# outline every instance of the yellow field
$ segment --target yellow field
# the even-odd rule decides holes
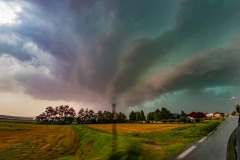
[[[8,160],[10,156],[12,160],[13,159],[19,159],[17,160],[26,159],[43,159],[45,160],[57,158],[60,155],[64,155],[65,153],[72,152],[77,150],[77,146],[74,142],[78,141],[78,136],[76,132],[70,126],[44,125],[28,124],[8,123],[0,123],[0,159]]]
[[[115,124],[117,129],[117,132],[120,133],[143,133],[160,132],[164,132],[169,131],[173,129],[182,127],[186,126],[190,126],[192,124]],[[112,125],[110,124],[86,124],[87,127],[93,128],[98,130],[109,131],[107,132],[112,132]]]

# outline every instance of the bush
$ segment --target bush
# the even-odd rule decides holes
[[[195,121],[197,123],[201,122],[200,121],[200,118],[196,118]]]
[[[121,151],[111,153],[110,157],[107,159],[112,160],[120,159],[125,160],[131,160],[142,159],[142,155],[146,154],[143,149],[140,145],[132,144],[125,150],[127,151],[123,151],[119,152]]]
[[[180,122],[182,122],[186,123],[188,121],[187,117],[181,117],[180,120]]]

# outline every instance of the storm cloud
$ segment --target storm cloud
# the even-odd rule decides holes
[[[227,50],[219,49],[210,52],[204,53],[188,58],[181,64],[179,64],[162,72],[155,74],[153,77],[146,79],[138,84],[138,85],[124,96],[128,100],[123,100],[126,102],[132,103],[131,105],[144,101],[147,99],[151,100],[162,94],[183,90],[189,90],[201,92],[205,88],[221,86],[239,86],[240,82],[240,78],[239,74],[240,70],[239,65],[240,54],[238,49]]]
[[[141,104],[145,102],[157,100],[166,94],[185,90],[203,93],[204,89],[211,87],[239,86],[239,62],[240,58],[239,49],[235,41],[240,38],[240,2],[236,0],[223,0],[215,1],[203,0],[199,1],[185,0],[177,1],[135,0],[131,1],[105,0],[70,0],[66,1],[50,0],[34,1],[24,0],[18,1],[12,0],[3,3],[12,9],[19,7],[21,11],[14,12],[16,24],[0,23],[0,92],[22,92],[37,99],[59,100],[94,103],[99,105],[108,102],[112,97],[116,97],[122,108]]]

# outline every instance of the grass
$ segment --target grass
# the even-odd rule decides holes
[[[113,137],[112,130],[112,124],[108,124],[80,125],[76,124],[70,125],[44,125],[14,121],[0,121],[0,160],[27,159],[42,159],[46,160],[50,159],[63,160],[88,160],[123,159],[121,160],[130,159],[138,160],[152,159],[161,160],[163,159],[174,158],[184,150],[189,144],[198,140],[205,136],[217,126],[222,121],[212,121],[204,123],[194,124],[116,124],[118,134]],[[113,141],[115,137],[117,141]],[[111,146],[115,144],[115,148]]]
[[[237,131],[237,127],[232,133],[230,137],[228,142],[227,153],[227,159],[232,160],[237,160],[237,153],[236,146],[237,148],[236,140],[237,136],[236,138]]]
[[[118,138],[118,143],[125,143],[125,150],[119,151],[121,153],[127,155],[126,151],[131,150],[133,145],[138,146],[138,150],[141,150],[139,157],[134,159],[160,159],[174,158],[179,154],[190,144],[200,139],[216,128],[220,124],[221,120],[208,121],[210,122],[191,124],[117,124],[118,135],[119,139]],[[100,125],[90,124],[92,125],[85,125],[89,128],[91,128],[94,130],[107,132],[111,133],[111,126],[106,124]],[[121,141],[122,136],[129,138],[125,141]],[[131,141],[132,147],[130,144]]]

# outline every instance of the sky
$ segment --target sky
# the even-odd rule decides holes
[[[117,103],[117,111],[128,113],[133,110],[135,111],[144,110],[146,113],[164,107],[174,113],[198,111],[205,112],[219,112],[230,113],[238,102],[238,98],[230,99],[239,96],[240,86],[240,0],[117,0],[0,0],[0,114],[24,116],[35,116],[44,111],[47,106],[71,105],[77,111],[81,108],[89,108],[95,110],[111,110],[111,103]]]

